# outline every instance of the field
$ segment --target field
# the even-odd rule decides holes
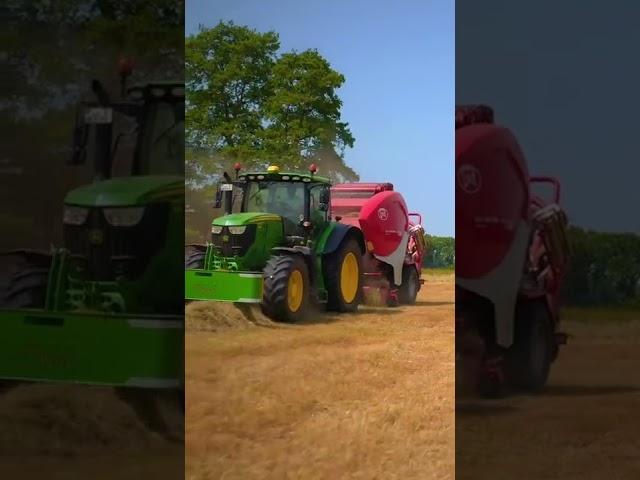
[[[497,401],[457,400],[456,409],[456,478],[462,480],[503,479],[534,479],[593,480],[606,478],[610,480],[640,478],[640,445],[635,414],[640,401],[640,312],[635,312],[600,309],[596,310],[571,309],[566,311],[564,329],[572,336],[553,368],[547,391],[538,397],[516,396]]]
[[[313,321],[300,325],[275,325],[252,309],[239,310],[232,305],[205,303],[190,304],[187,309],[186,364],[187,413],[185,438],[187,480],[216,479],[279,479],[294,478],[317,479],[454,479],[454,427],[453,276],[449,274],[429,275],[416,306],[392,309],[368,307],[353,315],[316,314]]]
[[[89,478],[97,480],[153,478],[159,480],[180,478],[184,473],[183,420],[181,411],[174,406],[171,399],[156,397],[162,417],[169,428],[161,435],[151,430],[130,404],[122,402],[111,388],[68,385],[31,384],[16,387],[0,395],[0,478],[61,480],[75,478]]]

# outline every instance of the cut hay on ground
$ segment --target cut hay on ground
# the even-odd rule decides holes
[[[225,302],[192,302],[187,305],[185,310],[186,328],[189,331],[198,331],[215,332],[236,329],[245,329],[254,327],[258,325],[266,326],[273,325],[273,322],[263,315],[259,306],[246,304],[237,304]]]
[[[56,455],[73,456],[80,453],[101,450],[135,450],[162,446],[171,443],[160,434],[149,429],[131,406],[120,399],[112,388],[75,385],[25,384],[6,391],[0,395],[0,455]],[[176,435],[183,426],[182,411],[170,412],[171,408],[158,400],[160,409],[168,428]]]

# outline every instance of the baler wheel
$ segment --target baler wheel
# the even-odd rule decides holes
[[[412,265],[405,265],[402,272],[403,276],[402,284],[399,288],[398,296],[401,304],[413,305],[416,301],[418,292],[420,288],[420,284],[416,268]]]
[[[308,267],[303,258],[298,255],[285,255],[272,256],[264,269],[263,297],[262,310],[267,316],[276,321],[285,322],[297,322],[302,320],[307,312],[309,301],[309,291],[310,287]]]
[[[341,244],[337,251],[329,256],[327,259],[325,271],[325,283],[328,294],[328,302],[327,306],[329,310],[340,312],[355,312],[362,301],[362,286],[363,282],[362,261],[362,256],[360,248],[356,240],[351,237]]]
[[[532,302],[519,304],[516,312],[515,339],[509,353],[509,383],[513,386],[532,393],[537,393],[543,389],[548,377],[553,356],[554,338],[551,321],[547,309],[543,304]]]

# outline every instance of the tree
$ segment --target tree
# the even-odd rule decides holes
[[[278,59],[273,68],[270,84],[270,96],[266,103],[265,114],[268,124],[265,134],[266,146],[270,156],[297,169],[313,160],[321,163],[334,152],[334,161],[338,158],[342,159],[346,147],[353,147],[354,139],[346,123],[340,121],[340,110],[343,104],[335,91],[344,83],[344,76],[331,69],[329,64],[316,50],[308,50],[301,53],[285,53]],[[333,164],[333,170],[340,166]]]
[[[427,267],[453,267],[455,264],[455,239],[452,237],[439,237],[425,234],[426,254],[424,260],[423,265]]]
[[[264,104],[268,97],[269,79],[279,45],[278,37],[274,32],[261,33],[229,23],[221,23],[211,29],[201,28],[199,33],[187,38],[185,46],[185,70],[187,94],[186,118],[188,147],[195,149],[213,150],[233,161],[252,162],[261,156],[264,108]]]
[[[200,27],[199,33],[187,37],[185,46],[186,58],[185,62],[187,99],[186,115],[187,135],[187,177],[194,185],[206,183],[206,179],[219,174],[224,167],[239,161],[246,167],[264,167],[274,161],[284,168],[299,169],[312,162],[316,162],[323,173],[345,179],[357,179],[355,172],[345,165],[343,160],[345,148],[353,146],[354,139],[346,123],[341,121],[341,102],[336,91],[345,81],[316,50],[278,54],[280,37],[274,32],[263,33],[229,22],[222,22],[212,28]]]

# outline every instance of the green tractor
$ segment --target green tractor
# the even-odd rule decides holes
[[[73,139],[74,151],[69,163],[93,171],[95,182],[70,191],[66,196],[63,208],[63,246],[47,252],[20,250],[6,252],[0,255],[0,299],[0,379],[7,381],[38,381],[105,385],[184,392],[183,346],[184,332],[183,265],[184,207],[184,82],[159,82],[123,88],[120,101],[113,101],[100,81],[93,80],[92,89],[96,99],[80,104]]]
[[[267,316],[276,321],[295,322],[303,319],[312,306],[324,303],[330,311],[351,312],[357,310],[362,298],[362,256],[366,250],[362,232],[357,228],[330,220],[330,180],[316,175],[316,167],[311,165],[309,174],[282,172],[275,165],[262,172],[239,173],[240,166],[236,164],[236,179],[232,180],[226,172],[216,195],[216,208],[224,207],[225,215],[213,220],[211,228],[211,242],[206,245],[189,245],[190,253],[186,256],[185,293],[186,300],[211,300],[244,303],[259,303]]]

